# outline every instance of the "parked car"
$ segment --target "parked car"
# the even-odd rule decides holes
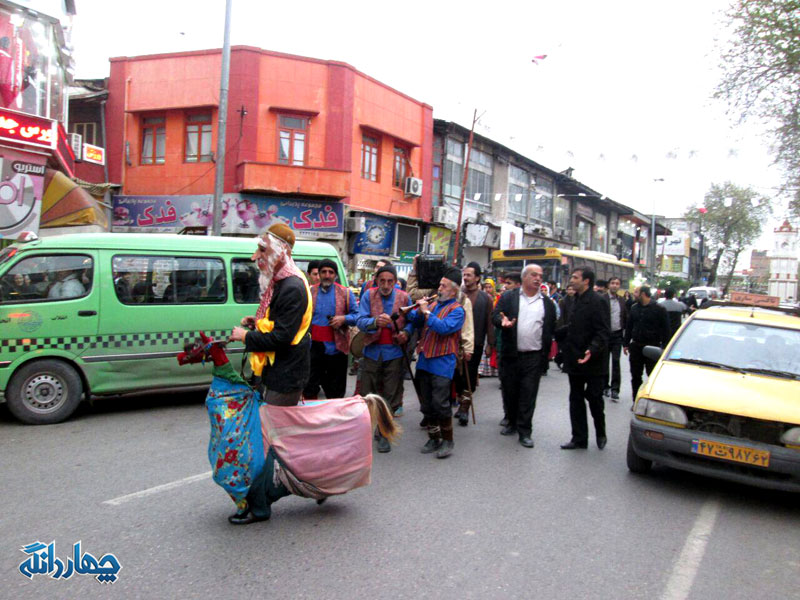
[[[199,329],[216,338],[226,337],[243,316],[254,315],[260,298],[259,271],[250,258],[255,248],[253,239],[152,234],[84,234],[60,236],[11,245],[0,253],[0,398],[20,421],[32,424],[59,423],[70,416],[84,397],[206,386],[211,382],[211,372],[200,365],[179,368],[175,357],[187,340],[194,340]],[[338,265],[340,281],[347,286],[345,270],[335,249],[328,243],[297,241],[292,254],[301,270],[313,259],[330,258]],[[244,353],[242,344],[231,344],[228,353]]]
[[[645,473],[654,462],[696,473],[769,488],[800,492],[800,319],[795,312],[743,306],[714,306],[694,313],[663,351],[656,347],[644,347],[645,356],[659,359],[647,382],[640,389],[635,402],[627,450],[627,465],[632,472]]]

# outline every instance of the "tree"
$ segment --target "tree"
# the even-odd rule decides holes
[[[740,121],[753,116],[766,120],[770,129],[774,160],[784,173],[784,191],[789,196],[791,211],[800,218],[800,0],[734,0],[726,16],[733,35],[722,53],[721,62],[723,77],[716,90],[715,97],[725,99],[733,111],[739,114]]]
[[[721,185],[713,184],[705,196],[702,207],[707,211],[703,214],[696,205],[690,207],[683,217],[692,222],[700,222],[701,218],[706,251],[713,259],[708,285],[713,286],[718,276],[718,272],[722,264],[726,266],[728,273],[723,292],[727,292],[739,255],[759,237],[763,223],[771,211],[768,200],[749,188],[742,188],[728,182]]]

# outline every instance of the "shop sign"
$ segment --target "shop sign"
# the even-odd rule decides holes
[[[504,250],[521,248],[523,245],[523,228],[506,223],[502,223],[500,229],[500,249]]]
[[[428,231],[427,249],[430,254],[439,254],[447,256],[453,232],[446,228],[431,226]]]
[[[323,202],[315,200],[285,199],[248,194],[224,194],[222,201],[222,234],[259,234],[276,222],[288,224],[294,231],[298,239],[341,239],[343,235],[343,205],[338,202]],[[213,195],[158,196],[120,196],[113,197],[113,211],[112,232],[178,232],[185,228],[205,227],[210,230],[213,225]]]
[[[100,165],[105,165],[105,149],[97,146],[85,143],[83,145],[83,159],[84,161]]]
[[[576,207],[576,213],[579,215],[589,219],[594,219],[594,213],[593,209],[589,206],[580,202],[577,202]]]
[[[30,145],[51,149],[55,148],[56,132],[55,121],[37,116],[4,109],[0,109],[0,139]]]
[[[670,236],[657,236],[657,248],[660,255],[681,256],[689,256],[688,245],[688,237],[677,235],[672,235]]]
[[[45,156],[29,155],[5,149],[0,153],[0,238],[15,238],[23,231],[38,232],[41,210],[41,201],[44,184]]]
[[[395,227],[395,221],[387,218],[373,215],[365,215],[365,231],[356,235],[354,238],[352,253],[357,254],[366,254],[378,256],[389,256],[393,247]]]

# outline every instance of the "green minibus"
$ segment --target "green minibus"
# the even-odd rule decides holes
[[[65,235],[13,244],[0,251],[0,397],[19,420],[31,424],[51,424],[68,419],[83,398],[131,393],[208,387],[212,372],[201,365],[179,367],[175,357],[200,329],[216,338],[226,338],[243,316],[254,315],[260,298],[259,272],[251,257],[257,245],[253,239],[165,234],[124,234],[102,233]],[[296,263],[304,272],[309,261],[328,257],[338,265],[340,283],[347,285],[345,270],[334,246],[323,242],[297,241],[292,253]],[[228,353],[243,354],[243,346],[239,343],[230,345]]]

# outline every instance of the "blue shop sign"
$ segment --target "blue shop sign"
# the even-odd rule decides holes
[[[358,234],[355,238],[353,249],[353,254],[366,254],[382,256],[389,256],[392,251],[394,239],[395,225],[395,221],[384,217],[376,216],[366,216],[365,221],[365,231]]]

